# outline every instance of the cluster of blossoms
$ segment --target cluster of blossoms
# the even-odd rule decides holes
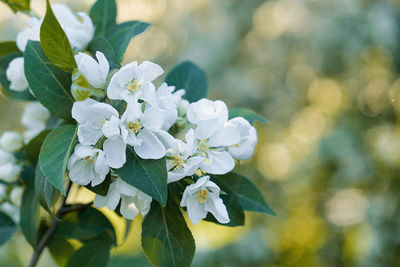
[[[221,101],[212,101],[204,98],[192,103],[184,99],[185,88],[176,88],[163,82],[157,89],[153,81],[163,74],[163,69],[156,64],[146,61],[139,63],[134,61],[117,70],[111,70],[106,56],[98,50],[93,57],[87,53],[83,53],[94,34],[93,24],[89,16],[82,12],[75,14],[66,5],[58,4],[52,6],[53,11],[70,42],[75,55],[76,68],[73,70],[71,92],[76,101],[73,105],[72,116],[78,123],[78,142],[68,162],[69,179],[76,184],[95,187],[103,183],[109,174],[112,181],[106,196],[96,195],[94,205],[115,210],[120,202],[120,213],[128,219],[134,219],[139,212],[144,216],[149,211],[152,197],[123,181],[114,171],[125,165],[127,147],[142,159],[155,160],[165,157],[169,184],[189,177],[191,181],[184,191],[180,205],[187,208],[190,219],[195,224],[206,217],[209,211],[221,223],[228,223],[230,219],[225,205],[220,197],[220,188],[206,175],[221,175],[232,171],[235,166],[235,160],[245,160],[252,156],[257,140],[256,130],[248,121],[240,116],[229,120],[227,105]],[[28,105],[21,121],[27,128],[23,136],[28,141],[45,129],[51,113],[37,102]],[[24,59],[20,57],[11,61],[6,72],[12,90],[23,91],[29,88],[24,72]],[[17,46],[23,53],[28,40],[39,40],[42,19],[31,18],[28,22],[29,28],[19,33],[17,39]],[[122,108],[117,111],[115,103],[119,103]],[[9,172],[16,171],[13,164]]]

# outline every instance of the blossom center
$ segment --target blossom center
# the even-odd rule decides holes
[[[93,164],[94,163],[94,159],[92,157],[88,156],[87,156],[83,159],[85,162],[85,164],[90,164],[88,163]]]
[[[207,152],[208,154],[209,148],[209,147],[207,143],[207,139],[204,139],[200,141],[198,145],[198,148],[203,155],[206,156]]]
[[[140,130],[141,129],[144,127],[141,125],[139,120],[134,121],[136,122],[128,122],[126,125],[128,129],[128,130],[130,133],[134,133],[137,134]]]
[[[197,192],[197,196],[200,202],[200,203],[204,203],[207,200],[208,196],[208,190],[206,189],[202,190],[200,190]]]
[[[181,169],[183,166],[183,160],[181,159],[182,158],[176,155],[175,155],[171,157],[173,162],[174,167],[173,170]]]
[[[140,86],[136,79],[133,79],[127,86],[127,90],[132,93],[134,93],[138,91],[140,87]]]

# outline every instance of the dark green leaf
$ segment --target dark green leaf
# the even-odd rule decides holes
[[[46,130],[44,131],[43,131],[29,142],[25,147],[25,154],[27,159],[31,164],[35,166],[38,160],[41,147],[43,143],[45,138],[51,130]]]
[[[120,68],[121,66],[119,62],[120,61],[117,57],[113,47],[111,45],[103,36],[98,36],[93,39],[89,45],[89,50],[95,55],[96,51],[99,51],[103,53],[107,59],[109,63],[111,68]]]
[[[100,235],[107,234],[111,239],[114,244],[116,243],[116,237],[114,229],[111,223],[103,213],[96,209],[92,207],[84,207],[83,209],[71,212],[67,214],[61,218],[61,222],[55,231],[55,235],[66,238],[70,238],[79,240],[84,241],[88,241],[99,236]]]
[[[29,243],[34,247],[36,247],[38,240],[38,232],[40,220],[40,208],[39,203],[34,191],[33,185],[31,186],[27,186],[26,190],[25,190],[23,195],[22,200],[20,211],[20,227],[24,236]]]
[[[147,159],[142,159],[134,152],[132,147],[128,146],[127,149],[127,159],[125,164],[122,168],[115,170],[116,174],[117,174],[127,183],[137,188],[147,194],[151,196],[162,205],[165,206],[167,199],[168,190],[167,189],[167,175],[166,162],[165,157],[161,159],[157,160]]]
[[[269,206],[260,192],[254,184],[250,180],[245,177],[232,172],[225,175],[218,176],[216,175],[212,176],[213,181],[219,185],[224,190],[226,189],[234,193],[239,200],[241,205],[244,210],[260,212],[266,213],[271,215],[275,215],[271,208]]]
[[[262,123],[268,123],[268,120],[254,111],[249,109],[243,108],[231,108],[233,109],[229,109],[229,119],[231,119],[237,117],[242,117],[249,121],[252,125],[256,121],[258,121]]]
[[[17,229],[17,227],[11,218],[7,215],[1,212],[0,213],[0,245],[4,243],[11,238],[11,237],[15,232]]]
[[[107,34],[106,38],[115,52],[118,62],[120,62],[130,42],[133,37],[142,33],[151,25],[148,23],[137,21],[130,21],[120,24],[116,25],[110,29]]]
[[[18,11],[29,11],[30,9],[30,0],[0,0],[4,3],[10,7],[15,13]]]
[[[144,219],[142,226],[142,246],[146,255],[155,266],[160,267],[186,267],[191,265],[195,250],[195,243],[191,233],[179,208],[173,199],[169,198],[168,202],[165,208],[162,207],[157,203],[153,201],[149,212]]]
[[[66,266],[68,259],[73,255],[75,251],[73,247],[70,242],[63,238],[56,236],[53,235],[49,241],[47,247],[49,249],[50,253],[58,265],[59,266]]]
[[[54,200],[56,199],[58,191],[55,188],[49,181],[45,176],[41,170],[39,164],[37,164],[35,171],[35,182],[34,187],[35,193],[41,206],[45,209],[50,213],[53,213],[52,209],[51,211],[51,206]]]
[[[52,61],[55,66],[68,72],[72,72],[72,71],[76,66],[76,64],[71,46],[68,39],[66,35],[54,14],[51,8],[49,1],[47,0],[47,7],[46,14],[42,23],[40,31],[40,39],[45,55]]]
[[[116,24],[117,8],[115,0],[97,0],[90,10],[90,16],[95,26],[95,35],[105,35],[110,28]]]
[[[101,236],[96,239],[89,242],[85,243],[83,247],[82,247],[74,253],[68,261],[67,266],[68,267],[84,266],[85,267],[106,267],[110,256],[111,243],[109,242],[109,238],[106,234],[105,236]]]
[[[112,175],[108,174],[105,179],[102,183],[94,187],[93,187],[89,184],[85,186],[87,189],[95,193],[100,195],[105,196],[107,195],[108,191],[111,181],[111,176]]]
[[[74,100],[70,92],[71,82],[71,75],[53,66],[44,53],[39,42],[28,41],[24,55],[25,62],[24,63],[25,74],[28,82],[37,99],[52,113],[66,120],[71,120],[71,111]]]
[[[190,102],[195,102],[207,96],[208,89],[207,82],[207,78],[205,72],[192,62],[186,61],[177,66],[168,74],[166,78],[166,84],[175,86],[176,90],[181,89],[185,89],[185,94],[186,95],[182,96]]]
[[[31,100],[35,100],[35,99],[29,91],[30,90],[26,90],[22,92],[19,92],[9,89],[10,83],[7,78],[6,73],[7,67],[8,69],[9,64],[13,59],[18,57],[22,57],[24,55],[20,52],[12,52],[1,58],[0,59],[0,82],[2,86],[3,91],[6,96],[11,97],[16,100],[24,100],[22,101]]]
[[[12,41],[6,41],[4,42],[0,42],[0,58],[14,52],[20,52],[16,44],[16,42]]]
[[[61,193],[65,195],[64,185],[66,168],[68,161],[70,155],[72,150],[75,143],[77,132],[77,127],[74,125],[63,125],[51,131],[47,136],[44,141],[40,152],[39,159],[40,168],[45,176]]]

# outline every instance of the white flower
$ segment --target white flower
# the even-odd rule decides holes
[[[79,12],[75,15],[71,9],[67,6],[63,4],[55,4],[51,6],[56,17],[63,29],[74,51],[81,51],[85,50],[87,46],[93,38],[94,34],[94,26],[90,17],[84,12]]]
[[[201,169],[210,174],[224,174],[229,172],[235,167],[235,163],[232,157],[225,149],[225,147],[234,145],[239,143],[240,139],[239,133],[235,126],[227,122],[223,123],[220,123],[218,118],[213,118],[215,119],[200,121],[195,131],[198,154],[204,159],[200,166]]]
[[[25,48],[27,44],[28,40],[36,41],[40,41],[40,29],[42,20],[40,20],[36,18],[29,18],[27,22],[29,28],[26,29],[18,33],[16,40],[17,47],[23,52],[25,51]]]
[[[164,144],[166,148],[166,158],[168,174],[168,184],[179,180],[187,176],[193,175],[203,161],[203,157],[197,156],[192,156],[196,151],[194,133],[193,129],[190,129],[186,135],[186,143],[180,140],[175,138],[166,132],[159,132],[160,139]]]
[[[22,57],[19,57],[15,58],[10,62],[6,71],[6,75],[9,82],[10,80],[10,84],[9,88],[12,90],[20,92],[25,91],[29,86],[28,82],[27,82],[24,70],[24,58]]]
[[[110,170],[110,168],[107,162],[105,154],[102,150],[95,148],[91,146],[86,146],[79,144],[75,147],[74,153],[71,156],[68,163],[69,176],[72,182],[82,185],[88,185],[91,181],[91,185],[94,186],[101,184]]]
[[[21,205],[22,197],[24,191],[23,187],[14,187],[11,192],[10,195],[10,199],[13,204],[19,207]]]
[[[122,167],[126,160],[125,152],[126,146],[122,139],[117,135],[109,136],[109,130],[106,126],[110,122],[119,121],[119,114],[112,106],[104,103],[100,103],[92,99],[88,98],[87,100],[75,102],[72,109],[72,117],[79,123],[78,130],[78,138],[80,143],[84,145],[95,145],[104,134],[108,139],[103,144],[103,150],[106,155],[107,161],[110,167],[114,168],[118,168]]]
[[[256,130],[248,121],[241,117],[238,117],[230,120],[229,121],[230,124],[234,125],[240,134],[240,142],[228,148],[228,152],[235,158],[239,160],[244,160],[248,159],[253,155],[255,147],[257,143],[257,134]]]
[[[11,163],[3,164],[5,165],[0,165],[0,180],[10,183],[17,181],[20,175],[22,169],[21,166],[18,165],[10,162]]]
[[[181,100],[178,104],[178,116],[181,117],[185,117],[187,113],[188,108],[190,104],[186,99],[181,99]]]
[[[202,121],[207,120],[214,119],[218,119],[219,122],[226,122],[228,119],[228,111],[227,107],[225,103],[219,100],[213,101],[203,98],[196,102],[189,105],[187,112],[187,118],[190,123],[197,124]]]
[[[17,132],[13,131],[5,131],[0,138],[0,144],[1,148],[9,152],[15,152],[19,150],[23,147],[23,139],[21,135]]]
[[[217,220],[221,223],[225,224],[230,222],[229,216],[226,207],[223,202],[219,195],[220,193],[220,189],[215,183],[211,182],[209,176],[202,176],[197,182],[186,187],[180,205],[183,207],[187,207],[189,217],[193,224],[197,224],[202,219],[206,218],[208,212],[212,213]]]
[[[107,138],[120,139],[127,144],[134,147],[135,152],[143,159],[158,159],[163,157],[166,152],[164,146],[157,137],[155,133],[159,132],[165,120],[163,112],[157,107],[151,107],[142,112],[142,104],[131,102],[128,105],[126,110],[121,119],[114,118],[106,122],[103,129],[104,134]],[[115,147],[114,154],[119,154],[123,151],[117,151]]]
[[[6,214],[11,218],[12,218],[14,222],[18,223],[20,214],[19,209],[18,207],[8,202],[6,202],[0,205],[0,211]]]
[[[162,127],[163,130],[167,130],[177,121],[178,117],[178,105],[182,100],[182,95],[186,92],[182,89],[174,92],[175,88],[174,86],[169,86],[164,82],[158,89],[156,93],[157,97],[157,105],[163,112],[165,116],[165,121]]]
[[[84,53],[80,53],[77,55],[75,55],[75,60],[77,64],[78,71],[84,76],[89,84],[95,88],[103,88],[105,85],[107,77],[109,70],[109,64],[106,58],[102,52],[97,51],[96,54],[97,61],[90,56]]]
[[[23,114],[21,119],[21,123],[27,128],[23,134],[26,143],[27,143],[41,132],[46,129],[47,122],[50,117],[50,112],[39,102],[30,102],[25,106]]]
[[[16,160],[15,156],[9,152],[2,149],[0,149],[0,166],[3,165],[7,164],[8,163],[14,163]]]
[[[144,216],[148,213],[152,201],[151,197],[138,189],[126,183],[119,178],[118,178],[110,185],[109,190],[106,196],[96,195],[94,202],[94,205],[99,208],[107,206],[110,210],[115,210],[121,198],[121,203],[120,210],[121,214],[127,219],[132,220],[140,213]]]
[[[108,87],[107,94],[110,99],[123,100],[127,102],[135,102],[139,99],[143,100],[153,105],[156,100],[155,88],[152,82],[164,72],[161,67],[151,62],[145,61],[139,64],[135,61],[124,66],[116,73],[113,76]]]

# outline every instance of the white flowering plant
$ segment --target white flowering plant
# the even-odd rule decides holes
[[[15,42],[0,42],[0,80],[4,94],[16,100],[29,101],[21,120],[26,129],[22,136],[16,132],[4,132],[0,139],[0,243],[7,241],[19,227],[35,251],[29,266],[35,266],[42,252],[47,247],[59,265],[74,266],[106,266],[111,248],[118,243],[113,225],[99,209],[106,207],[127,220],[134,220],[140,213],[144,218],[142,225],[142,245],[145,253],[154,266],[190,266],[195,252],[195,243],[182,211],[187,211],[188,218],[194,225],[203,220],[232,227],[244,225],[244,210],[274,214],[251,180],[233,172],[237,162],[249,159],[253,154],[257,141],[257,131],[252,125],[254,121],[267,122],[264,118],[251,110],[238,108],[229,110],[224,102],[207,99],[207,80],[204,71],[188,60],[167,73],[165,81],[156,87],[156,81],[165,71],[157,64],[147,61],[139,63],[135,61],[122,67],[120,62],[131,39],[145,31],[151,25],[137,20],[116,24],[117,7],[114,0],[97,0],[88,13],[80,12],[74,13],[67,5],[47,3],[47,10],[44,18],[33,16],[29,8],[29,1],[5,1],[15,12],[20,11],[30,15],[26,29],[19,33]],[[83,187],[95,193],[94,201],[89,203],[68,203],[67,199],[71,186]],[[79,241],[81,246],[71,245],[71,239]],[[14,205],[14,209],[6,208],[4,204]]]

